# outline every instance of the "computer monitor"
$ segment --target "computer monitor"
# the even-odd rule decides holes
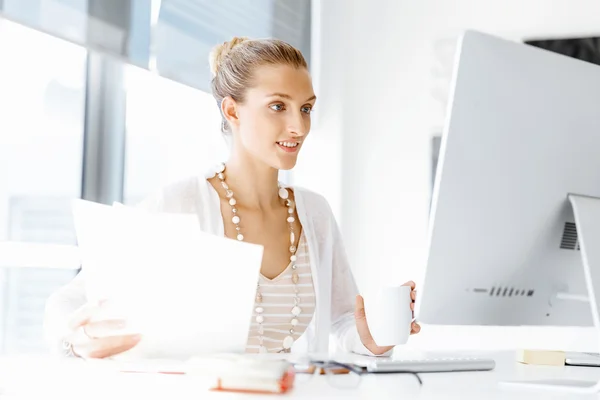
[[[600,198],[600,66],[522,44],[467,30],[462,37],[458,49],[431,210],[426,271],[417,303],[417,318],[425,324],[514,326],[519,325],[592,326],[594,322],[589,301],[590,279],[586,279],[582,258],[581,227],[577,227],[569,194]],[[586,237],[587,254],[600,250],[600,240],[590,232]],[[593,200],[582,205],[580,218],[587,218],[593,229]],[[600,265],[590,265],[587,277],[600,273]]]

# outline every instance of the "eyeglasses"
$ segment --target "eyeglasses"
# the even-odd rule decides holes
[[[332,361],[327,361],[309,360],[311,361],[299,362],[294,364],[296,372],[296,382],[301,384],[309,382],[316,374],[326,375],[326,380],[332,386],[341,389],[353,389],[360,385],[362,376],[367,373],[365,369],[360,366]],[[402,373],[407,373],[415,376],[420,386],[422,385],[422,381],[420,377],[416,372],[401,372]]]

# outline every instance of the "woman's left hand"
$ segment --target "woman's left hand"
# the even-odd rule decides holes
[[[357,295],[356,299],[355,316],[356,324],[360,339],[365,347],[375,355],[381,355],[392,349],[395,346],[379,346],[375,343],[368,326],[365,309],[363,296]],[[414,311],[416,296],[416,290],[415,292],[416,285],[412,280],[402,285],[411,287],[411,298],[413,301],[410,309]],[[411,335],[419,333],[421,328],[419,324],[413,320],[411,324]]]

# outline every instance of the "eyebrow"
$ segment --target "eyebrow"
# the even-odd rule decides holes
[[[267,96],[268,97],[278,97],[287,99],[292,100],[292,97],[289,95],[282,93],[273,93]],[[305,101],[308,102],[314,100],[316,100],[316,95],[314,95],[309,98]]]

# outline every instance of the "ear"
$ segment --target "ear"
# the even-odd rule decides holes
[[[223,98],[221,104],[221,108],[222,114],[227,121],[230,127],[237,126],[239,120],[237,110],[237,104],[235,100],[230,96]]]

